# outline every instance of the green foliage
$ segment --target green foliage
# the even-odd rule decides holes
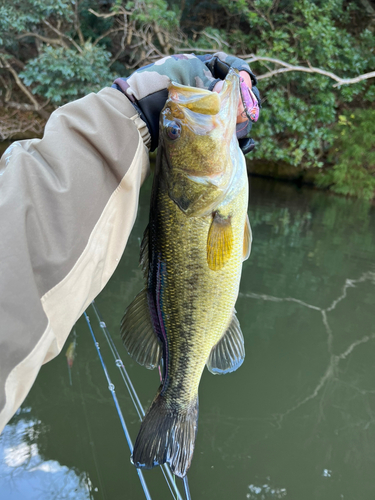
[[[346,79],[375,70],[375,30],[374,25],[375,7],[363,8],[363,0],[216,0],[207,3],[196,0],[132,0],[14,0],[0,0],[0,52],[18,71],[25,64],[21,74],[23,81],[42,102],[48,98],[55,106],[111,83],[114,73],[125,77],[138,67],[149,63],[166,54],[176,53],[187,47],[199,52],[220,50],[250,59],[252,54],[275,58],[291,64],[324,69]],[[335,82],[325,75],[292,71],[266,76],[282,66],[256,60],[251,65],[254,72],[260,76],[258,87],[264,100],[260,121],[253,127],[252,136],[259,143],[248,159],[286,163],[299,168],[322,167],[333,161],[335,165],[331,173],[325,170],[318,182],[338,192],[368,197],[373,190],[371,167],[354,167],[353,160],[343,159],[346,148],[354,151],[349,140],[340,144],[341,157],[332,161],[332,153],[337,147],[337,125],[340,116],[358,116],[351,136],[363,121],[360,109],[372,107],[375,100],[375,79],[370,79],[351,85],[334,86]],[[0,90],[1,97],[15,89],[13,78],[6,70],[0,68],[0,74],[7,85],[7,91]],[[357,152],[360,156],[359,166],[365,160],[361,152],[367,149],[364,143]],[[11,98],[23,102],[25,96]]]
[[[345,195],[351,195],[370,200],[374,197],[375,193],[375,112],[372,108],[367,110],[357,110],[353,113],[347,113],[340,115],[338,123],[334,128],[335,137],[333,146],[328,159],[333,163],[333,167],[324,171],[318,179],[318,184],[322,187],[329,187],[334,192]]]
[[[67,0],[18,0],[14,1],[0,0],[0,34],[1,32],[0,44],[8,45],[13,42],[12,36],[27,31],[35,31],[35,26],[50,16],[60,17],[66,20],[72,19],[73,14],[71,1]]]
[[[353,77],[375,69],[375,55],[373,49],[375,39],[373,31],[366,29],[372,19],[366,20],[355,1],[347,2],[340,0],[299,0],[274,2],[270,0],[259,0],[235,2],[220,0],[220,4],[237,20],[234,25],[240,26],[241,36],[238,29],[227,34],[227,39],[238,52],[254,53],[282,60],[292,64],[318,67],[332,72],[344,78]],[[251,157],[255,159],[272,160],[281,160],[295,166],[312,167],[322,167],[334,138],[333,127],[342,106],[356,103],[360,95],[364,102],[373,102],[375,90],[374,80],[338,88],[333,87],[335,82],[326,76],[296,72],[289,72],[258,82],[262,95],[266,97],[261,120],[253,129],[253,135],[259,145]],[[281,66],[269,67],[268,63],[255,62],[251,67],[258,75]],[[361,23],[366,25],[358,33],[352,32],[362,28]]]
[[[178,28],[178,10],[170,10],[168,3],[164,0],[144,0],[144,2],[127,2],[125,6],[127,10],[131,10],[133,19],[141,23],[149,23],[156,22],[161,28],[169,30]]]
[[[26,85],[33,86],[33,93],[42,95],[56,104],[62,104],[92,92],[98,91],[102,88],[111,84],[114,76],[109,72],[108,63],[111,54],[105,51],[101,47],[86,43],[80,52],[75,49],[56,48],[46,46],[39,57],[29,61],[20,76]]]

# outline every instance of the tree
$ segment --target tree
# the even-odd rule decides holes
[[[235,54],[248,60],[259,77],[259,85],[264,101],[261,119],[253,129],[253,136],[259,144],[250,159],[279,162],[301,168],[331,166],[337,157],[332,153],[336,148],[338,117],[371,107],[375,98],[375,55],[374,50],[375,9],[368,0],[216,0],[209,3],[192,0],[139,0],[126,2],[121,0],[19,0],[11,2],[0,0],[0,80],[4,122],[10,119],[9,109],[29,113],[33,110],[39,115],[33,120],[45,119],[56,106],[111,84],[115,75],[127,76],[133,69],[175,52],[213,52],[221,50]],[[12,135],[14,128],[1,126],[3,138]],[[374,174],[372,168],[367,169],[368,183]],[[365,122],[360,120],[355,127],[363,127]]]

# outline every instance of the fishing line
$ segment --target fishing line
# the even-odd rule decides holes
[[[81,397],[81,401],[84,415],[86,422],[86,427],[88,432],[89,438],[89,443],[91,447],[92,455],[94,462],[98,478],[100,490],[102,497],[105,500],[108,498],[102,479],[100,471],[97,460],[95,448],[94,441],[89,422],[88,414],[84,398],[79,368],[78,362],[76,366],[78,382],[80,390]],[[76,337],[76,332],[74,328],[74,337]],[[77,434],[80,435],[80,433]]]
[[[97,318],[100,327],[107,341],[115,361],[116,365],[120,371],[121,376],[125,384],[136,410],[141,421],[145,415],[145,412],[130,378],[110,333],[107,328],[102,316],[94,300],[91,305]],[[166,463],[160,468],[173,498],[176,499],[175,493],[177,496],[177,500],[183,500],[181,494],[178,489],[169,467]],[[188,483],[184,483],[185,493],[187,500],[191,500],[190,492],[188,487]]]
[[[132,383],[129,375],[126,369],[114,342],[108,330],[99,310],[94,301],[91,304],[97,318],[100,327],[107,341],[115,361],[116,365],[120,371],[121,376],[125,384],[139,417],[141,422],[145,414],[145,413],[136,391]],[[171,472],[167,464],[162,465],[161,470],[166,481],[169,489],[173,498],[176,500],[174,492],[177,494],[177,500],[183,500],[179,491],[176,486]]]
[[[112,395],[125,436],[127,440],[130,451],[133,452],[133,444],[124,419],[121,409],[119,405],[115,391],[115,387],[112,383],[105,365],[101,353],[99,344],[96,339],[91,325],[90,320],[86,312],[83,312],[92,337],[104,372],[108,383],[108,388]],[[139,477],[145,496],[147,500],[152,500],[143,475],[142,471],[138,468],[136,468]]]
[[[185,490],[186,500],[191,500],[190,490],[189,487],[188,483],[188,479],[187,474],[183,479],[184,488]]]
[[[137,412],[138,416],[141,421],[145,414],[144,410],[126,369],[109,332],[96,305],[93,300],[91,304],[97,318],[100,327],[104,335],[109,346],[115,361],[116,366],[118,367],[122,378],[125,384],[131,398],[134,406]]]

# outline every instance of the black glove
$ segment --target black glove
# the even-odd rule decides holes
[[[217,82],[225,77],[231,67],[239,70],[248,72],[252,80],[254,93],[258,101],[259,93],[255,85],[257,81],[247,64],[240,59],[221,52],[213,55],[197,56],[193,54],[185,54],[169,56],[139,69],[127,78],[117,78],[112,86],[123,92],[131,101],[148,127],[151,137],[151,145],[150,150],[154,151],[158,145],[159,127],[159,117],[168,96],[168,86],[173,81],[185,85],[212,90]],[[241,149],[245,154],[253,149],[255,142],[251,139],[244,139],[251,129],[251,119],[237,126],[237,135]]]

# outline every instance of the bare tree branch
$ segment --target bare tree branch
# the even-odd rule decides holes
[[[14,55],[7,52],[6,50],[2,49],[1,51],[0,49],[0,54],[1,54],[5,55],[7,59],[11,59],[14,64],[20,68],[23,69],[25,68],[25,64],[14,56]]]
[[[6,107],[24,111],[35,111],[35,106],[30,104],[25,103],[21,103],[13,101],[10,101],[6,102]]]
[[[69,48],[62,38],[51,38],[35,33],[29,32],[17,36],[16,38],[19,39],[26,37],[34,37],[41,40],[46,43],[48,43],[52,45],[56,45],[55,44],[63,46],[65,48]]]
[[[34,109],[37,110],[39,109],[39,104],[37,101],[22,82],[19,77],[17,73],[9,63],[2,57],[0,57],[1,65],[2,68],[6,69],[11,73],[15,80],[18,86],[22,91],[34,105]]]
[[[98,42],[109,35],[109,34],[121,31],[123,31],[123,28],[121,27],[119,28],[112,28],[108,30],[100,36],[94,41],[92,45],[94,46],[97,45]]]
[[[119,9],[118,11],[105,14],[101,14],[90,8],[89,7],[88,11],[97,17],[102,18],[106,18],[104,19],[118,15],[119,13],[123,13],[127,15],[131,15],[132,13],[132,11],[126,11],[123,7],[119,7]]]
[[[25,109],[25,111],[16,109],[8,113],[9,103],[5,106],[5,114],[2,113],[2,118],[0,122],[0,141],[17,137],[23,136],[24,134],[28,135],[32,134],[32,136],[38,135],[42,135],[45,123],[43,119],[35,117],[36,118],[31,117],[29,110]],[[25,106],[30,106],[26,104]]]
[[[295,71],[320,74],[328,77],[339,83],[334,84],[333,87],[337,87],[341,85],[345,85],[357,83],[364,80],[375,77],[375,71],[360,75],[353,78],[342,78],[331,72],[318,68],[312,67],[310,64],[309,67],[293,65],[278,59],[267,57],[257,56],[253,54],[242,56],[248,64],[258,61],[265,61],[277,64],[284,67],[283,68],[277,69],[258,76],[257,77],[258,80],[269,78],[278,74]]]
[[[155,49],[153,46],[147,53],[142,53],[140,59],[137,60],[134,64],[130,65],[126,65],[126,68],[129,69],[133,69],[136,67],[141,65],[141,63],[145,62],[150,56]],[[157,54],[157,58],[160,58],[159,54],[158,56]]]
[[[183,48],[178,48],[178,51],[181,52],[198,52],[211,53],[215,53],[221,50],[219,48],[215,49],[203,49],[195,47],[196,48],[190,47],[185,47]]]
[[[12,87],[11,83],[6,82],[6,80],[0,74],[0,80],[3,85],[4,89],[6,90],[4,98],[5,102],[7,102],[10,100],[12,92]]]
[[[125,12],[123,15],[124,19],[123,28],[122,27],[123,33],[123,34],[121,38],[120,47],[116,54],[113,57],[107,67],[111,67],[111,66],[120,56],[125,49],[125,42],[130,43],[131,38],[132,34],[132,28],[131,26],[129,31],[128,28],[128,20],[127,15]]]
[[[215,51],[220,51],[222,50],[222,46],[223,44],[229,47],[229,44],[223,40],[221,38],[210,34],[205,31],[198,32],[194,30],[192,30],[194,34],[199,35],[203,35],[208,38],[215,41],[218,44],[219,48]]]
[[[158,39],[160,45],[164,51],[165,53],[169,54],[169,49],[171,48],[169,43],[166,43],[166,40],[164,35],[162,31],[157,24],[158,23],[154,23],[154,31]]]
[[[374,17],[375,15],[375,11],[374,7],[370,4],[369,0],[360,0],[360,1],[365,9],[368,15],[372,17]]]
[[[30,104],[25,103],[21,103],[13,101],[6,101],[5,107],[11,108],[23,111],[36,111],[34,106]],[[47,103],[47,105],[49,101],[48,99]],[[42,107],[39,108],[42,109]],[[44,107],[46,104],[43,106]]]
[[[43,23],[46,25],[53,31],[59,35],[61,37],[68,39],[77,50],[81,53],[82,53],[82,50],[80,46],[69,36],[63,33],[46,20],[44,18]]]
[[[78,35],[80,43],[83,47],[85,41],[80,27],[79,12],[78,10],[79,6],[79,0],[76,0],[74,3],[74,26]]]
[[[8,70],[11,73],[20,89],[28,98],[34,105],[34,110],[38,112],[43,118],[48,119],[49,114],[44,111],[41,107],[38,102],[22,82],[19,77],[17,73],[11,65],[2,57],[0,58],[1,67]]]

